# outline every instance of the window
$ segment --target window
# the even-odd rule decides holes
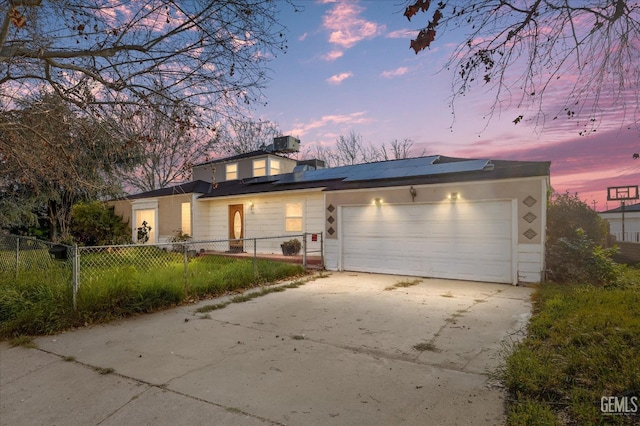
[[[181,227],[182,233],[191,236],[191,202],[185,202],[181,204]]]
[[[227,164],[226,167],[226,180],[234,180],[238,179],[238,166],[237,162],[232,164]]]
[[[254,177],[265,176],[266,174],[266,159],[261,159],[263,160],[254,160],[253,163],[253,175]]]
[[[276,175],[280,174],[280,160],[270,159],[270,175]]]
[[[302,203],[297,202],[293,203],[285,203],[285,231],[292,232],[302,232],[303,228],[303,208]]]

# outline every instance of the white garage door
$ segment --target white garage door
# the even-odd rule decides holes
[[[458,202],[452,203],[395,205],[342,207],[342,268],[346,270],[494,282],[512,283],[512,266],[513,262],[511,201],[475,202]]]

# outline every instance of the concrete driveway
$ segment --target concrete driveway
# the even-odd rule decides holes
[[[0,425],[213,425],[419,425],[504,424],[503,390],[486,375],[502,362],[499,355],[503,342],[516,338],[529,317],[531,288],[504,285],[423,278],[418,285],[390,290],[384,289],[414,278],[356,273],[329,273],[329,277],[315,279],[302,286],[212,311],[208,316],[194,313],[197,307],[220,302],[214,300],[103,325],[35,339],[39,349],[11,348],[6,342],[0,343]]]

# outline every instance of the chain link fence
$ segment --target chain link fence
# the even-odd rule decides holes
[[[253,262],[253,276],[245,278],[257,281],[268,276],[269,262],[282,262],[299,264],[307,268],[311,267],[324,268],[322,233],[305,234],[235,240],[179,241],[168,243],[78,247],[51,243],[33,238],[10,235],[0,235],[0,273],[11,274],[17,278],[19,274],[38,271],[64,279],[73,287],[73,305],[77,308],[76,299],[79,288],[84,285],[97,285],[109,281],[125,280],[132,276],[143,274],[159,281],[168,280],[181,280],[185,290],[197,285],[204,279],[203,275],[214,273],[218,269],[237,263]]]

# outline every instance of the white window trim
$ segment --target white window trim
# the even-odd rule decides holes
[[[238,163],[227,163],[225,166],[225,180],[229,181],[230,180],[237,180],[238,178]],[[235,178],[229,178],[229,170],[230,166],[235,166]]]
[[[291,201],[285,201],[284,206],[284,228],[285,232],[304,232],[305,226],[305,203],[301,200]],[[287,216],[287,204],[299,204],[301,208],[301,216],[290,216],[292,217]],[[301,222],[301,229],[297,230],[287,230],[287,219],[297,219],[299,218]]]
[[[264,159],[254,159],[252,163],[252,173],[253,177],[256,177],[267,176],[268,170],[268,163],[267,158],[262,158]],[[264,166],[259,168],[259,170],[264,170],[264,174],[258,175],[256,175],[256,163],[258,162],[264,162]]]

